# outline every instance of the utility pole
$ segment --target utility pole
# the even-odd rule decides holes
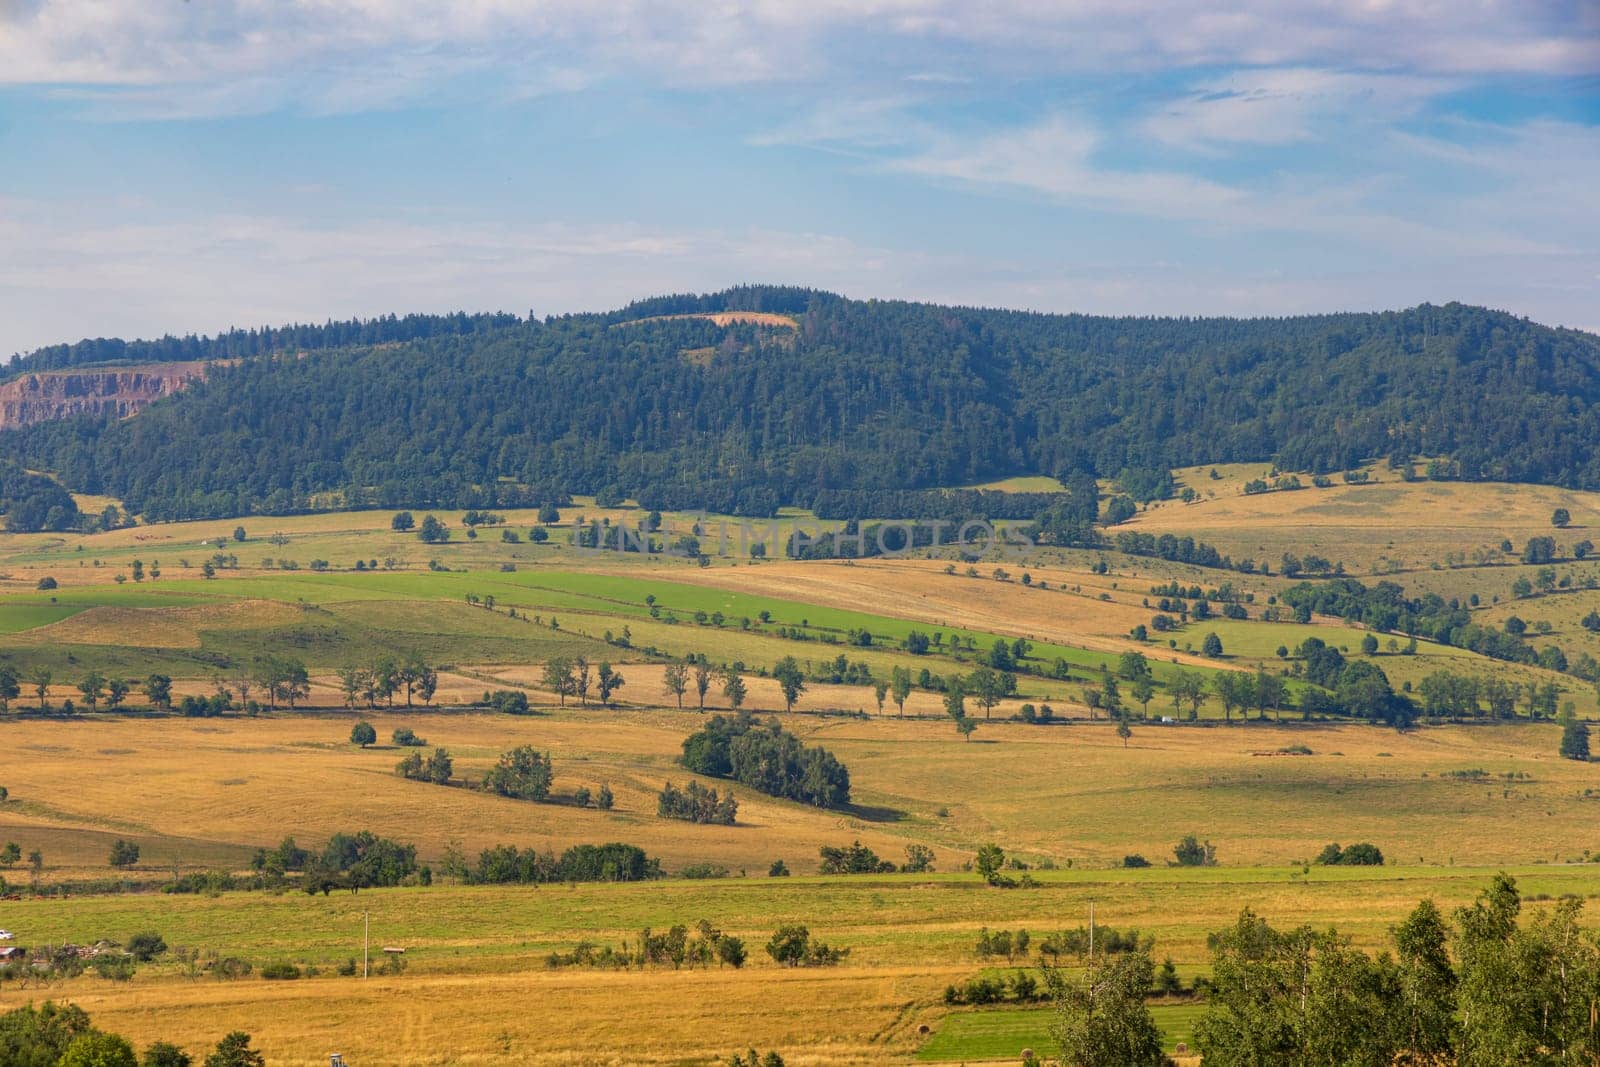
[[[369,978],[369,947],[370,913],[365,911],[363,914],[364,925],[363,944],[363,979]]]

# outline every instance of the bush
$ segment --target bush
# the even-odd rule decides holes
[[[126,949],[134,959],[140,962],[150,962],[168,951],[168,945],[159,933],[152,931],[142,931],[129,938]]]
[[[791,873],[782,859],[777,859],[770,865],[768,873],[769,877],[788,877]]]
[[[268,980],[296,980],[302,977],[302,973],[298,965],[287,961],[268,964],[261,968],[260,973],[262,978]]]
[[[1150,861],[1140,854],[1131,854],[1123,856],[1121,866],[1128,869],[1147,868],[1151,866]]]
[[[488,703],[495,711],[507,714],[520,715],[528,714],[530,710],[529,702],[526,694],[519,690],[497,690],[489,695]]]
[[[427,743],[425,739],[416,735],[412,729],[407,727],[401,727],[392,732],[392,742],[396,745],[403,747],[425,747]]]
[[[1191,833],[1174,846],[1175,865],[1187,867],[1216,866],[1215,849],[1208,840],[1202,845]]]

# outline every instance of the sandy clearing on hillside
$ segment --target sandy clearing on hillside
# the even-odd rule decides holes
[[[750,311],[726,311],[709,313],[693,313],[653,316],[617,323],[612,328],[617,328],[644,323],[690,319],[706,319],[720,327],[724,327],[734,324],[749,324],[797,329],[799,324],[790,316],[781,314]]]

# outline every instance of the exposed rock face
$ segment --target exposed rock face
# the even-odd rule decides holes
[[[0,384],[0,430],[82,414],[131,416],[156,399],[182,389],[188,382],[204,378],[211,363],[197,362],[141,365],[129,367],[52,371],[28,374]]]

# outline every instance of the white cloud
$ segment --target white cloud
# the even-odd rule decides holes
[[[253,110],[293,103],[317,109],[377,106],[417,96],[453,77],[486,72],[508,85],[582,84],[615,76],[694,86],[803,81],[825,84],[1044,77],[1119,70],[1142,71],[1191,66],[1308,66],[1444,73],[1594,73],[1600,70],[1600,21],[1556,0],[1487,0],[1469,5],[1440,5],[1434,0],[1316,0],[1286,5],[1273,0],[1237,0],[1226,9],[1179,0],[1003,0],[977,5],[955,0],[608,0],[476,0],[424,5],[405,0],[155,0],[6,0],[0,4],[0,83],[67,86],[142,87],[144,109],[160,94],[174,115],[205,111],[181,106],[190,93],[210,106]],[[244,87],[243,92],[205,90],[222,85]]]
[[[1023,189],[1092,208],[1151,216],[1220,221],[1234,216],[1247,200],[1242,191],[1185,173],[1150,170],[1115,169],[1097,165],[1093,159],[1102,139],[1094,127],[1058,116],[1030,126],[972,139],[946,135],[928,149],[884,164],[886,169],[973,184]]]

